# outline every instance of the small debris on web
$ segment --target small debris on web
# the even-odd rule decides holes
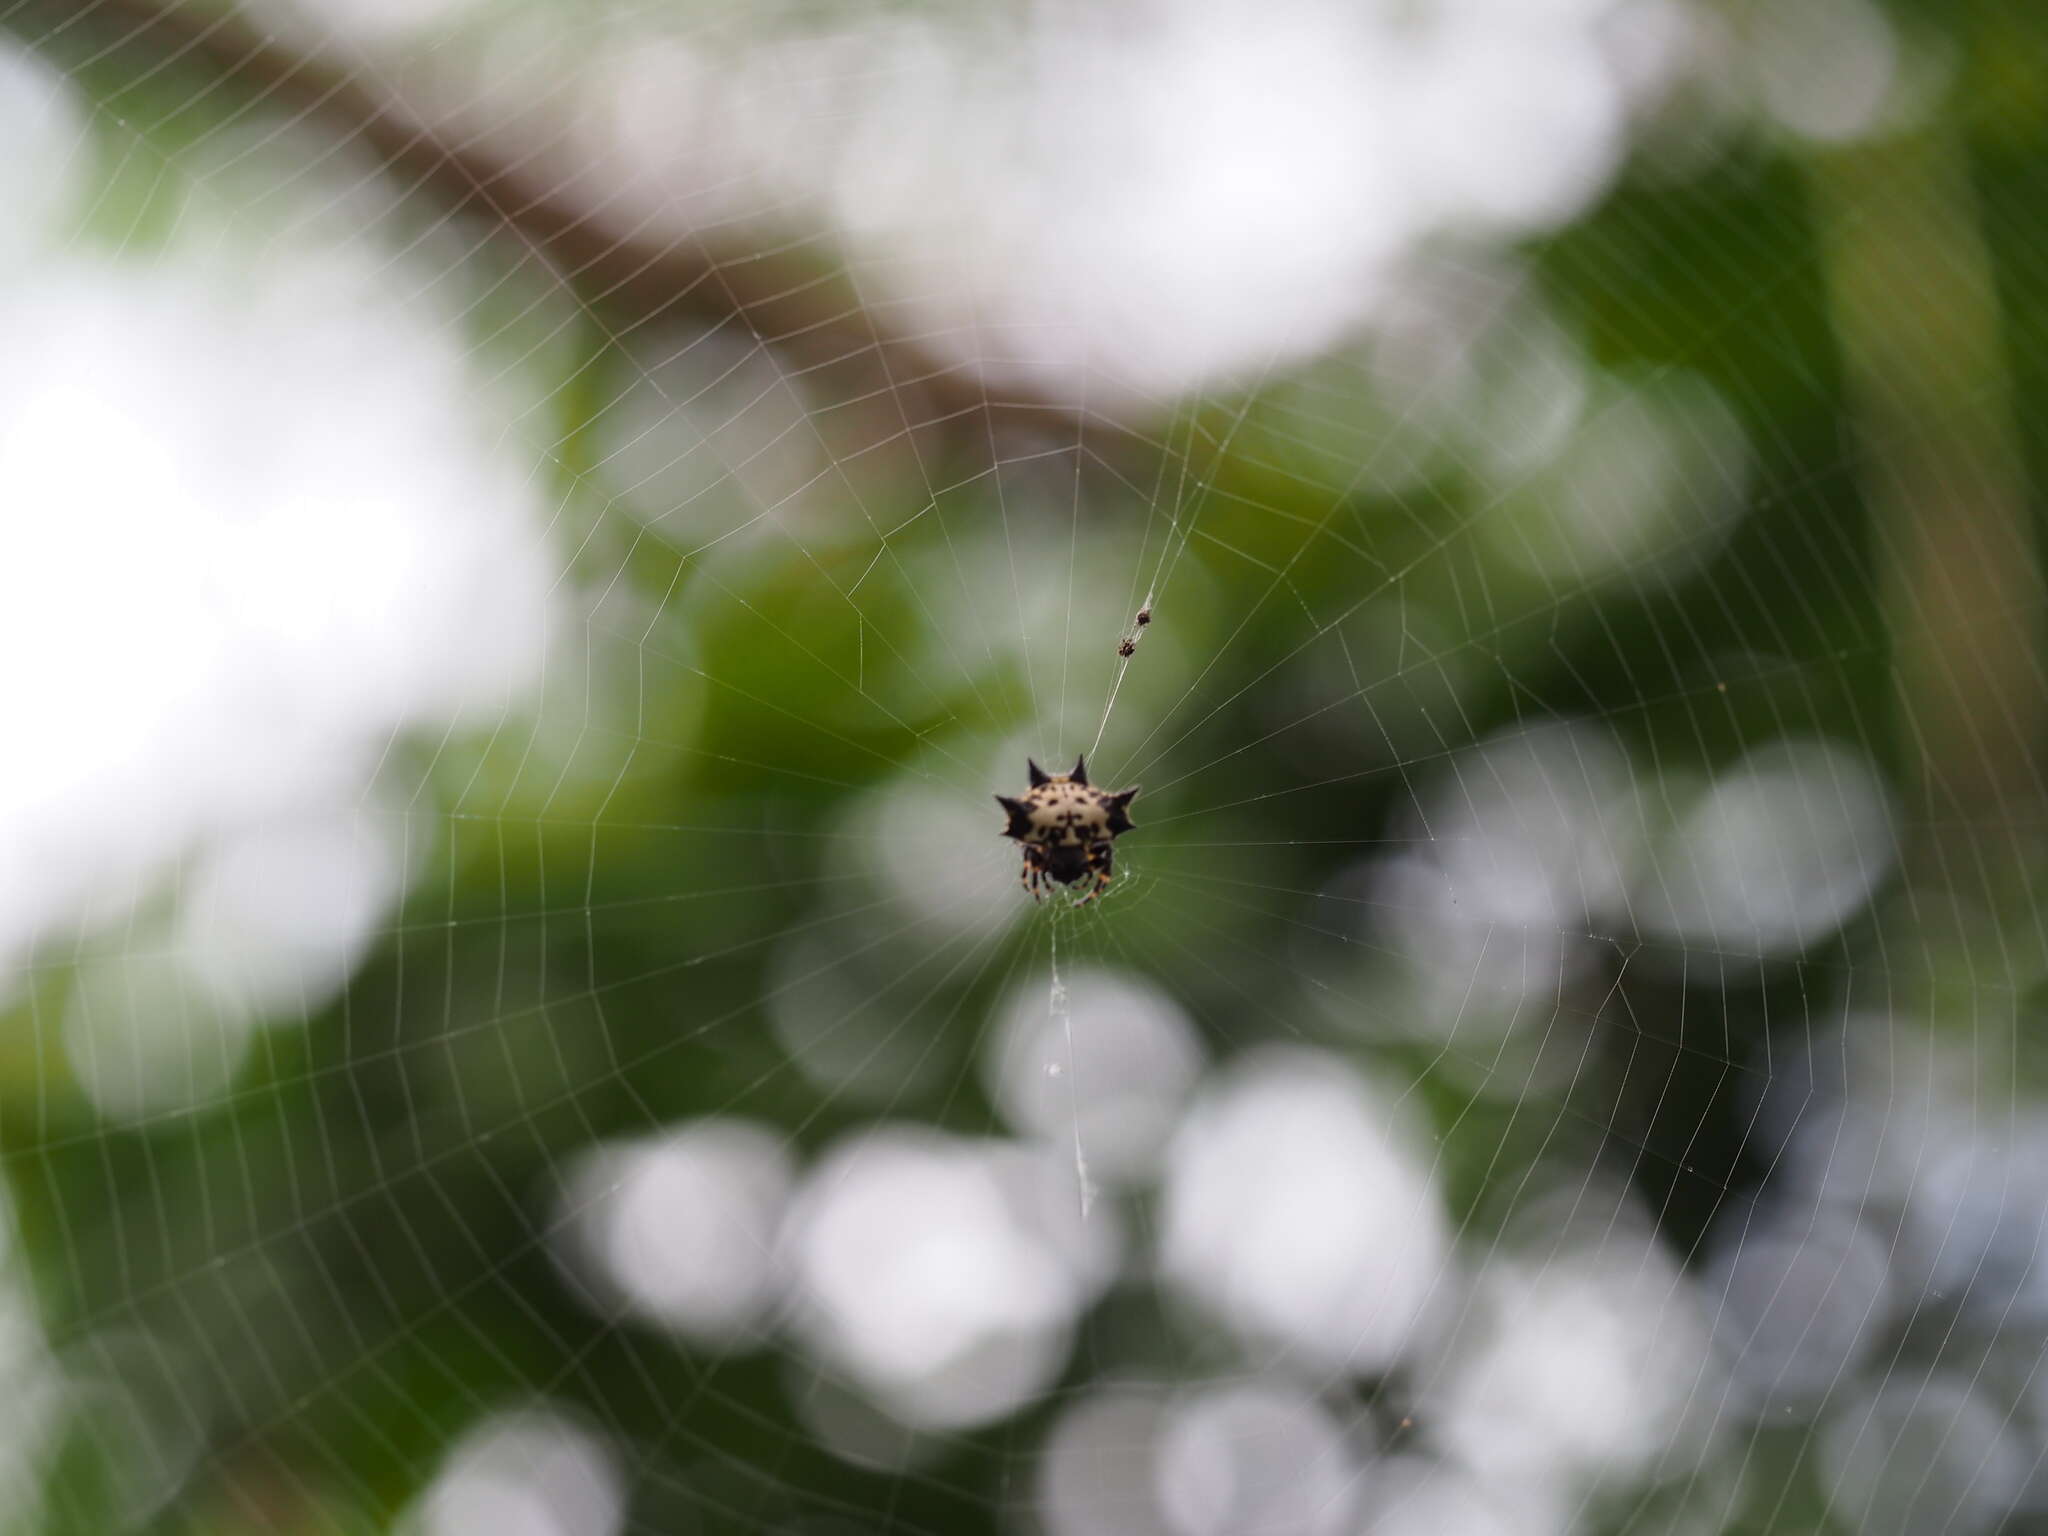
[[[1078,1106],[1074,1076],[1069,1076],[1070,1115],[1072,1119],[1074,1164],[1079,1192],[1080,1214],[1084,1223],[1088,1220],[1096,1190],[1090,1175],[1081,1139]],[[1063,1029],[1069,1063],[1075,1060],[1071,1011],[1067,989],[1059,971],[1057,955],[1057,932],[1052,939],[1051,964],[1050,1015]],[[1049,1068],[1049,1076],[1057,1074]]]

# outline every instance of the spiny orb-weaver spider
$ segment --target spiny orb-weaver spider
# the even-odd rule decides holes
[[[1023,854],[1022,884],[1038,901],[1052,881],[1068,885],[1092,876],[1094,884],[1080,900],[1085,905],[1107,888],[1113,873],[1113,839],[1134,827],[1126,811],[1140,786],[1112,792],[1090,786],[1083,755],[1068,775],[1049,775],[1027,758],[1031,788],[1020,798],[995,795],[1010,819],[1002,835],[1019,841]]]

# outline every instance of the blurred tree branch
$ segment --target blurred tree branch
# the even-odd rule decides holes
[[[1943,129],[1828,151],[1811,165],[1821,241],[1874,529],[1893,657],[1900,744],[1908,783],[1908,874],[1922,885],[1992,901],[2033,838],[2046,793],[2039,765],[2048,686],[2039,649],[2043,591],[2012,412],[2012,385],[2001,345],[1997,290],[1960,142]]]
[[[976,370],[897,334],[866,304],[826,234],[752,229],[742,238],[674,240],[671,232],[616,227],[603,212],[509,157],[488,136],[451,143],[393,92],[318,55],[296,51],[237,11],[216,15],[170,0],[98,0],[69,14],[59,29],[90,28],[106,54],[135,53],[138,78],[171,67],[205,72],[215,82],[320,124],[339,141],[365,146],[406,190],[430,198],[441,208],[495,224],[546,263],[582,304],[619,335],[668,319],[710,327],[737,326],[775,348],[815,392],[821,418],[871,401],[861,441],[833,447],[842,455],[866,450],[879,430],[931,441],[929,451],[992,457],[1001,441],[1090,429],[1130,446],[1131,433],[1071,405],[1018,387],[992,392]]]

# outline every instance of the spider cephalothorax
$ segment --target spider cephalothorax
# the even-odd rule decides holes
[[[1111,792],[1091,787],[1086,774],[1085,758],[1080,758],[1069,775],[1048,775],[1033,761],[1027,760],[1031,787],[1023,797],[995,796],[1010,818],[1003,834],[1023,845],[1023,885],[1037,900],[1051,881],[1069,885],[1088,877],[1095,882],[1081,900],[1091,900],[1109,884],[1112,875],[1114,838],[1133,827],[1126,810],[1140,787]]]

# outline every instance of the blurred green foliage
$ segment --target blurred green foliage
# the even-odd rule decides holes
[[[764,1015],[778,940],[810,923],[848,934],[872,892],[842,856],[849,807],[907,772],[941,804],[975,804],[1010,782],[965,783],[999,745],[1063,754],[1089,744],[1129,581],[1166,547],[1149,449],[1111,432],[1078,471],[1069,450],[1050,477],[1021,440],[993,476],[971,432],[861,465],[857,499],[890,538],[891,559],[860,520],[810,548],[773,537],[701,554],[624,514],[592,424],[639,374],[591,297],[500,240],[447,245],[480,301],[461,312],[472,352],[516,363],[571,580],[610,584],[568,634],[534,734],[407,744],[383,769],[422,858],[412,895],[342,998],[299,1027],[267,1031],[227,1104],[164,1122],[108,1122],[71,1086],[56,1037],[67,967],[39,967],[0,1044],[0,1128],[39,1309],[62,1358],[89,1362],[144,1329],[178,1378],[152,1388],[197,1414],[206,1456],[150,1530],[372,1530],[405,1503],[478,1408],[542,1390],[580,1404],[633,1448],[637,1530],[730,1530],[994,1530],[1044,1410],[951,1443],[927,1470],[890,1478],[833,1459],[795,1422],[777,1357],[708,1358],[586,1308],[548,1257],[546,1193],[574,1148],[712,1110],[763,1116],[808,1148],[884,1110],[982,1133],[997,1123],[968,1065],[994,998],[1043,962],[1053,929],[1069,964],[1094,955],[1165,978],[1223,1054],[1265,1037],[1334,1039],[1303,976],[1317,890],[1399,826],[1419,776],[1500,726],[1560,715],[1597,716],[1649,772],[1707,770],[1791,729],[1851,741],[1911,776],[1894,723],[1889,622],[1812,189],[1832,154],[1745,130],[1695,173],[1633,173],[1594,213],[1527,254],[1545,305],[1608,376],[1682,370],[1711,382],[1739,420],[1755,462],[1732,535],[1675,580],[1570,580],[1532,570],[1486,530],[1498,488],[1447,451],[1391,484],[1346,491],[1391,424],[1318,411],[1314,369],[1249,397],[1192,402],[1149,428],[1200,486],[1186,557],[1119,701],[1104,771],[1145,765],[1140,832],[1119,849],[1130,881],[1090,913],[1037,912],[988,953],[912,933],[863,987],[901,984],[902,1027],[943,1064],[891,1106],[818,1086],[791,1068]],[[1597,1016],[1599,1052],[1565,1093],[1521,1104],[1473,1095],[1423,1047],[1374,1047],[1383,1070],[1413,1077],[1441,1135],[1457,1218],[1485,1223],[1497,1182],[1542,1155],[1627,1170],[1681,1254],[1766,1172],[1745,1154],[1741,1061],[1840,1005],[1843,975],[1912,958],[1879,942],[1884,910],[1746,986],[1617,963],[1566,1004]],[[2048,319],[2039,209],[2048,203],[2048,11],[1987,3],[1917,9],[1953,68],[1939,110],[1878,156],[1939,136],[1958,147],[1997,293],[2030,518],[2039,506]],[[168,238],[192,189],[178,168],[226,126],[270,121],[260,85],[122,41],[122,11],[88,7],[60,26],[34,5],[4,23],[89,91],[104,185],[80,239],[133,256]],[[1055,741],[1018,652],[934,621],[948,557],[995,568],[1001,531],[1016,563],[1062,575],[1076,540],[1103,554],[1110,606],[1070,611],[1077,708]],[[1073,1370],[1185,1371],[1213,1346],[1121,1292],[1089,1320]],[[45,1530],[94,1536],[118,1525],[120,1490],[88,1425],[56,1466]],[[1356,364],[1333,360],[1319,386],[1356,406],[1368,393]],[[1965,996],[1984,990],[1983,948],[1961,950]],[[401,220],[446,240],[424,197]]]

